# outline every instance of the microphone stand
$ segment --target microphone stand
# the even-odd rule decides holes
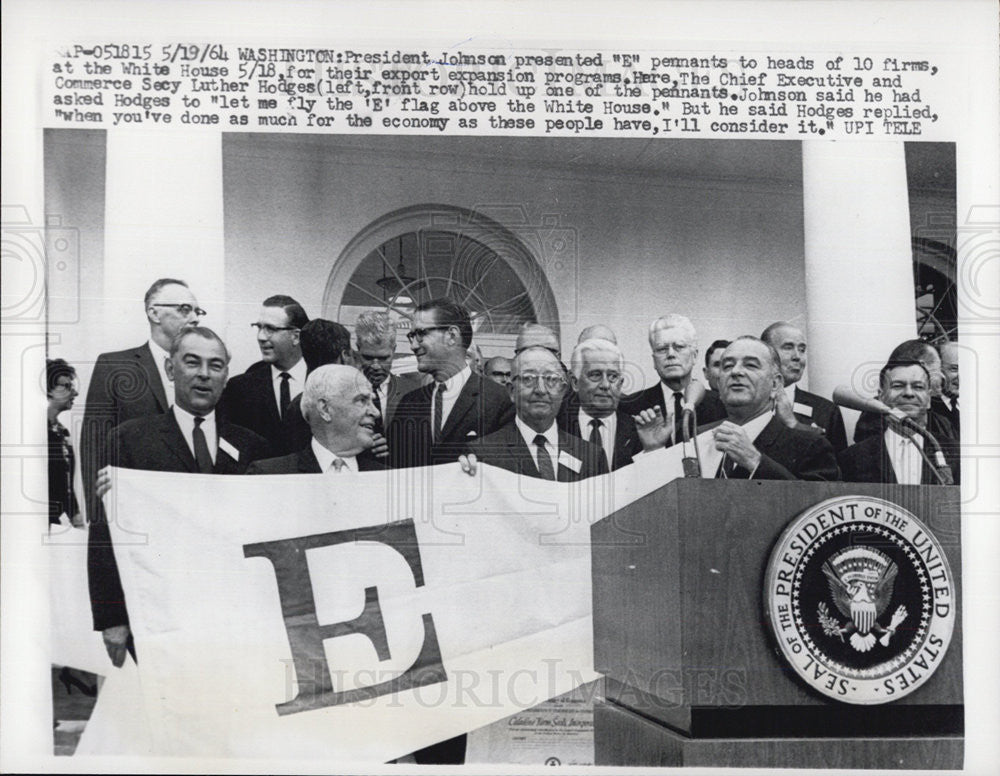
[[[682,419],[682,438],[685,452],[689,443],[693,443],[694,457],[686,456],[681,459],[685,478],[701,478],[701,461],[696,432],[697,427],[695,406],[691,406],[685,409]]]
[[[939,442],[929,430],[919,424],[911,418],[896,411],[887,414],[890,422],[895,421],[906,436],[911,437],[916,433],[925,439],[933,448],[935,460],[931,459],[921,445],[915,445],[921,456],[928,465],[941,485],[950,485],[954,484],[953,474],[945,459]]]

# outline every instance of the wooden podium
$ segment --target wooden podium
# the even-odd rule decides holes
[[[592,526],[595,668],[605,676],[604,695],[595,705],[595,765],[623,766],[806,767],[839,768],[962,768],[964,739],[960,567],[960,500],[958,487],[683,479],[672,482]],[[920,687],[897,701],[875,705],[848,704],[827,698],[803,683],[777,647],[764,611],[764,575],[775,543],[790,520],[821,501],[850,494],[887,500],[916,515],[936,538],[950,564],[957,604],[952,638],[939,666]]]

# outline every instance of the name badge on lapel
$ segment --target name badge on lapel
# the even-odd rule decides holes
[[[563,466],[575,473],[579,473],[583,463],[578,459],[570,455],[564,450],[560,450],[558,458],[558,464]]]
[[[233,460],[238,461],[240,456],[238,449],[226,440],[220,437],[218,443],[219,449],[228,454]]]
[[[793,413],[805,416],[811,418],[813,413],[813,409],[811,406],[807,405],[797,402],[793,403]]]

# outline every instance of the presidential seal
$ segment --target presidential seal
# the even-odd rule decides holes
[[[851,704],[879,704],[897,700],[919,688],[941,664],[951,639],[957,608],[956,589],[946,557],[936,538],[916,516],[890,502],[873,497],[849,496],[822,501],[794,519],[779,538],[768,563],[764,594],[765,612],[780,652],[803,681],[822,695]]]

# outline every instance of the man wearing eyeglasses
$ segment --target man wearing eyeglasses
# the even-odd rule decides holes
[[[512,384],[509,389],[516,411],[516,418],[495,432],[469,444],[468,453],[459,460],[468,474],[475,474],[478,461],[527,476],[561,482],[574,482],[608,472],[607,458],[600,447],[560,429],[555,421],[568,386],[561,365],[554,354],[544,347],[534,346],[521,351],[513,360]]]
[[[497,383],[506,387],[511,384],[511,360],[502,356],[494,356],[485,362],[483,371],[485,376]]]
[[[682,408],[688,388],[691,383],[693,369],[698,360],[697,334],[689,319],[679,314],[669,314],[656,319],[650,324],[648,336],[653,358],[654,367],[660,379],[657,384],[627,397],[622,402],[623,408],[632,415],[637,415],[647,409],[659,412],[664,419],[669,433],[666,441],[667,447],[681,440]],[[698,424],[710,423],[726,417],[725,409],[718,398],[707,393],[696,406]]]
[[[619,409],[624,378],[624,359],[617,345],[606,339],[593,338],[581,341],[574,349],[571,358],[571,382],[574,392],[558,415],[558,426],[568,433],[597,445],[602,451],[613,471],[632,463],[632,457],[642,449],[633,418],[626,412]]]
[[[149,339],[142,345],[125,350],[100,354],[95,364],[87,392],[81,442],[81,466],[88,518],[92,523],[103,519],[101,505],[95,494],[96,473],[108,462],[105,455],[108,440],[113,429],[126,420],[165,413],[174,402],[174,388],[166,373],[166,364],[173,339],[183,329],[197,325],[206,312],[200,308],[194,295],[183,280],[162,277],[153,283],[144,295],[144,307],[149,327]]]
[[[454,462],[465,449],[469,441],[494,432],[513,417],[514,409],[503,387],[472,372],[465,358],[472,341],[472,328],[469,312],[462,306],[444,297],[425,302],[416,308],[408,338],[420,372],[433,378],[431,382],[402,396],[387,431],[391,466],[401,468]]]
[[[306,377],[306,368],[300,344],[300,332],[309,319],[301,305],[291,297],[284,295],[274,295],[264,300],[258,320],[250,325],[256,329],[262,360],[250,366],[244,374],[232,378],[227,385],[219,409],[230,421],[253,431],[266,439],[275,451],[283,448],[282,420],[289,414],[292,399],[301,393]]]

